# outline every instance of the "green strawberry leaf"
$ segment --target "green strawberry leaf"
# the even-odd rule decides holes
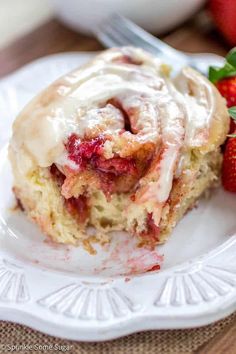
[[[233,120],[236,120],[236,106],[232,106],[234,107],[230,107],[228,110],[229,115],[230,115]]]
[[[236,68],[236,47],[235,47],[231,49],[229,53],[228,53],[226,57],[226,61],[234,67]]]
[[[213,83],[215,83],[220,80],[226,77],[235,76],[236,76],[236,47],[234,48],[232,48],[228,54],[227,54],[225,63],[223,67],[219,67],[211,66],[209,68],[209,72],[208,76],[210,81]]]
[[[236,76],[236,68],[230,64],[226,62],[224,66],[221,68],[213,66],[210,66],[209,69],[209,73],[208,75],[209,79],[212,83],[216,83],[218,81],[223,78],[232,76]]]

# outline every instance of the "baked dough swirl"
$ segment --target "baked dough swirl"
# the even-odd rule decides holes
[[[188,208],[192,206],[205,189],[211,186],[219,174],[221,156],[219,148],[224,141],[228,131],[229,119],[224,100],[213,85],[205,77],[187,66],[174,79],[169,76],[170,69],[158,59],[140,49],[129,47],[106,50],[85,66],[68,74],[56,81],[30,102],[15,120],[9,152],[15,178],[14,190],[28,214],[41,226],[44,232],[59,242],[75,242],[87,240],[86,225],[92,225],[103,232],[98,238],[104,240],[104,232],[112,230],[126,230],[138,237],[140,242],[151,246],[163,241]]]

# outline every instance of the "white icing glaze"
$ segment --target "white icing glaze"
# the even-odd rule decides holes
[[[159,205],[163,205],[169,196],[175,171],[181,159],[181,152],[189,148],[205,146],[209,141],[211,125],[213,124],[217,97],[212,86],[209,81],[190,68],[184,68],[178,77],[174,81],[162,75],[161,64],[159,60],[139,49],[129,48],[122,48],[107,51],[98,56],[88,65],[65,76],[57,81],[32,101],[21,113],[17,118],[14,124],[11,148],[21,166],[21,171],[27,171],[31,163],[43,167],[47,167],[54,163],[61,165],[72,164],[68,161],[65,149],[65,143],[70,134],[75,133],[81,138],[98,133],[105,133],[113,137],[119,134],[124,127],[124,118],[122,112],[108,101],[115,98],[129,115],[130,122],[133,133],[132,137],[142,143],[148,141],[156,143],[160,147],[150,169],[150,172],[143,179],[153,181],[144,187],[140,180],[139,201],[155,200]],[[142,65],[121,62],[129,58]],[[25,166],[22,158],[23,154],[27,156]]]
[[[188,146],[195,147],[199,147],[208,141],[209,137],[209,133],[210,123],[215,111],[215,99],[212,85],[210,84],[208,80],[193,70],[189,68],[184,68],[175,80],[176,88],[182,93],[184,100],[185,104],[186,114],[187,121],[185,127],[186,132],[185,135],[185,141]]]

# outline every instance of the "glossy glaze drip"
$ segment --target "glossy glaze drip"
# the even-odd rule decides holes
[[[210,132],[216,113],[216,100],[220,100],[209,81],[190,68],[184,68],[177,78],[173,80],[164,75],[162,65],[159,60],[139,49],[129,48],[122,48],[107,51],[98,56],[90,63],[83,68],[75,71],[59,79],[31,102],[22,112],[15,121],[11,146],[21,161],[21,167],[24,172],[33,165],[44,167],[50,166],[54,163],[60,166],[71,165],[64,145],[71,134],[76,134],[80,139],[101,134],[110,136],[111,140],[125,129],[125,121],[122,112],[109,101],[116,99],[123,108],[129,117],[132,133],[126,131],[123,135],[141,143],[150,142],[156,144],[156,154],[147,174],[140,182],[140,187],[137,194],[137,201],[142,202],[154,199],[160,206],[168,199],[172,186],[173,177],[178,164],[182,160],[183,154],[187,149],[204,147],[211,143]],[[20,158],[24,155],[29,157],[24,161]],[[159,220],[156,214],[155,221]],[[144,182],[148,180],[149,184]]]

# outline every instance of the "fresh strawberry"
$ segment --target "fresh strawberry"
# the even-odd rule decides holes
[[[228,191],[236,193],[236,137],[236,130],[235,133],[235,137],[230,137],[227,142],[225,150],[224,155],[222,170],[222,183],[224,188]]]
[[[226,61],[223,67],[219,68],[217,67],[209,67],[209,79],[215,84],[222,96],[226,98],[229,114],[231,117],[231,123],[230,132],[229,139],[226,141],[223,159],[222,174],[222,183],[224,188],[228,191],[236,193],[236,48],[233,48],[226,57]]]
[[[222,33],[223,35],[226,39],[231,45],[236,45],[236,24],[235,20],[236,8],[236,1],[234,0],[210,0],[209,3],[209,9],[214,20],[216,25]]]
[[[232,192],[236,193],[236,129],[233,134],[229,135],[229,139],[226,143],[224,154],[222,170],[222,183],[225,189],[231,192]],[[236,107],[231,107],[229,110],[229,114],[231,115],[232,121],[236,122]]]
[[[232,77],[227,77],[223,79],[222,79],[216,83],[216,86],[223,97],[226,99],[228,108],[236,105],[236,76]]]
[[[229,108],[235,106],[236,104],[236,76],[234,77],[228,77],[224,79],[222,79],[216,83],[216,86],[221,94],[226,100],[227,101],[227,105]],[[236,128],[235,120],[231,119],[230,126],[230,133],[234,132]]]
[[[228,107],[236,106],[236,48],[233,48],[226,57],[226,61],[222,67],[209,67],[209,80],[215,84],[222,96],[226,99]],[[236,125],[233,120],[231,120],[230,133],[234,132]]]

